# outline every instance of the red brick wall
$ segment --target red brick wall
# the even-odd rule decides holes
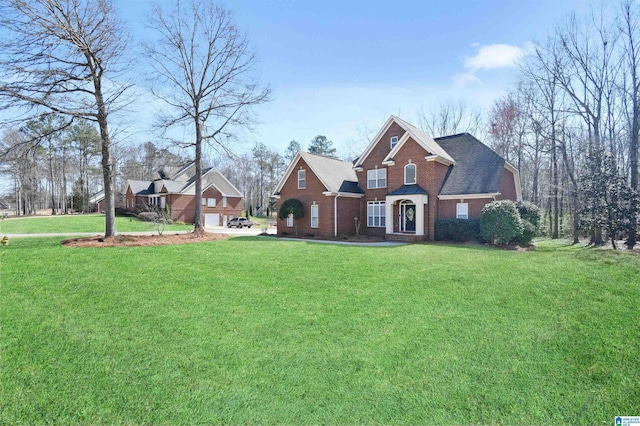
[[[361,204],[362,202],[360,198],[338,197],[338,236],[343,235],[355,235],[356,231],[354,218],[356,217],[361,221],[360,232],[362,233],[366,225],[366,216],[364,219],[364,223],[362,223],[361,208]],[[333,201],[333,197],[330,197]]]
[[[460,202],[459,198],[454,200],[439,200],[439,218],[444,219],[456,219],[456,205]],[[491,198],[484,198],[482,199],[466,199],[462,202],[468,203],[468,210],[469,218],[480,218],[482,208],[488,203],[494,200]]]
[[[498,200],[502,200],[507,199],[515,201],[517,200],[517,196],[516,191],[514,174],[510,171],[503,167],[503,173],[500,184],[499,190],[501,195],[495,198]]]
[[[280,198],[277,202],[277,210],[286,199],[294,198],[298,199],[302,202],[304,214],[303,217],[295,221],[295,226],[291,228],[286,226],[286,219],[282,220],[278,218],[277,223],[277,229],[279,234],[285,232],[289,234],[294,234],[297,225],[298,235],[304,236],[308,234],[325,238],[330,238],[333,234],[333,197],[328,197],[322,194],[327,190],[320,180],[315,176],[311,169],[301,157],[286,182],[284,184],[280,193]],[[311,205],[315,203],[319,205],[319,228],[311,228]],[[306,189],[298,189],[298,172],[301,168],[306,170]]]
[[[438,202],[437,196],[448,170],[448,166],[432,161],[426,161],[425,156],[431,154],[411,138],[405,142],[401,149],[395,154],[393,166],[383,166],[382,161],[390,151],[389,141],[391,136],[403,137],[404,131],[398,124],[393,123],[362,164],[363,170],[357,173],[360,185],[366,192],[361,213],[363,220],[363,233],[373,236],[383,237],[385,233],[385,228],[370,228],[366,227],[367,213],[367,201],[384,201],[387,194],[399,188],[404,185],[404,176],[405,166],[410,162],[416,165],[416,183],[429,193],[429,204],[425,206],[425,234],[433,237]],[[367,189],[367,171],[375,168],[387,167],[387,187],[382,189]],[[394,232],[398,232],[398,208],[394,205],[393,217],[386,219],[393,221]]]

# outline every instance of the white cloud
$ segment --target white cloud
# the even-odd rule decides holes
[[[470,57],[465,58],[464,63],[465,68],[473,72],[483,69],[488,70],[499,68],[506,68],[515,67],[517,62],[525,53],[525,49],[521,47],[503,44],[491,44],[493,45],[479,46],[475,55]]]
[[[528,53],[531,49],[531,43],[524,43],[523,47],[505,44],[499,44],[481,45],[475,42],[471,46],[475,51],[475,55],[464,57],[463,60],[465,71],[454,75],[452,79],[456,88],[462,88],[468,85],[482,82],[476,74],[482,70],[494,70],[504,68],[515,68],[518,60]]]
[[[482,81],[472,72],[461,73],[455,74],[452,78],[455,88],[460,89],[465,87],[469,84],[475,83],[479,83]]]

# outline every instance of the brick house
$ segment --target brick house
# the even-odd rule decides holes
[[[433,240],[436,218],[479,218],[483,206],[489,202],[502,199],[521,200],[521,190],[519,172],[494,151],[467,133],[433,139],[419,129],[397,117],[391,116],[359,158],[353,163],[300,152],[294,157],[274,192],[279,206],[284,200],[295,198],[302,201],[305,216],[294,224],[293,218],[277,221],[278,233],[293,233],[294,225],[300,235],[312,234],[324,238],[356,234],[356,226],[360,224],[359,234],[398,240]]]
[[[125,208],[132,211],[141,211],[156,209],[168,209],[171,219],[177,221],[188,223],[194,223],[195,203],[195,167],[192,162],[182,167],[164,167],[157,172],[157,177],[151,181],[128,180],[125,196]],[[202,179],[202,222],[206,227],[215,226],[224,226],[232,218],[241,216],[243,207],[242,194],[218,171],[212,168],[203,170]]]

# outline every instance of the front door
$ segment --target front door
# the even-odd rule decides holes
[[[400,219],[399,217],[400,231],[402,232],[415,233],[416,227],[416,208],[415,204],[401,204],[400,207]]]

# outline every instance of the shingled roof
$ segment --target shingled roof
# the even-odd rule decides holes
[[[493,150],[468,133],[459,134],[434,139],[456,162],[455,165],[450,166],[439,195],[489,194],[498,192],[505,164],[505,160]]]
[[[293,171],[293,167],[297,164],[300,158],[304,160],[308,166],[325,187],[326,191],[336,194],[339,193],[364,194],[358,183],[358,178],[351,161],[344,161],[332,158],[308,153],[300,151],[296,154],[274,192],[274,196],[279,194],[285,182]]]

